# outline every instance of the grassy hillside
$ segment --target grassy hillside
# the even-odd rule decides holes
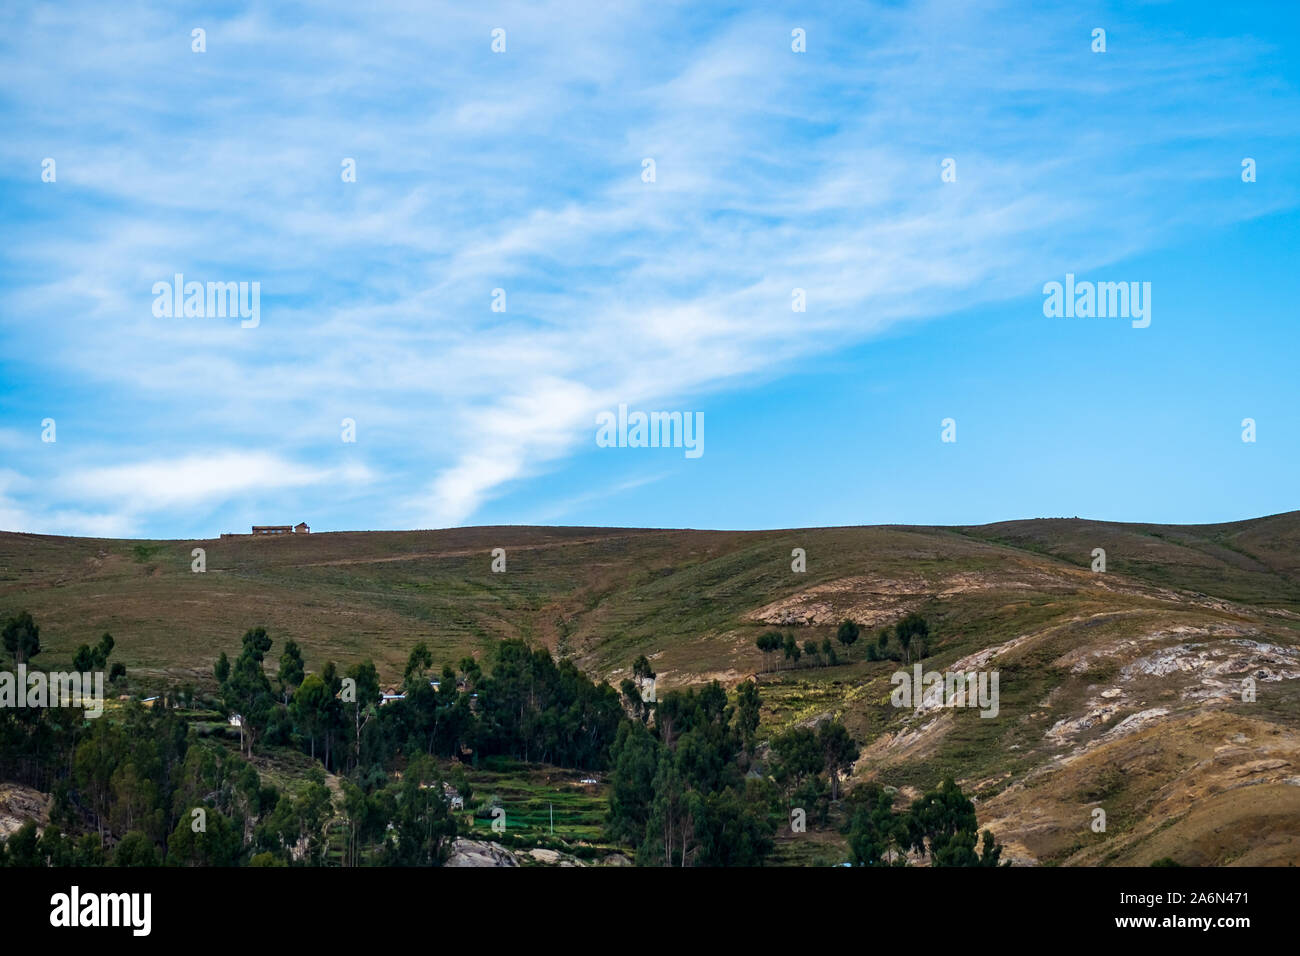
[[[842,718],[864,746],[854,779],[876,779],[908,795],[950,774],[979,797],[980,816],[1024,863],[1145,863],[1165,855],[1191,863],[1300,862],[1300,512],[1220,525],[1168,526],[1046,519],[957,528],[867,527],[757,532],[505,527],[422,532],[362,532],[198,541],[121,541],[0,533],[0,613],[29,609],[41,625],[46,667],[68,660],[76,647],[110,630],[137,689],[177,679],[211,683],[211,664],[220,650],[234,651],[245,628],[264,624],[278,647],[291,638],[302,646],[309,669],[370,657],[392,682],[416,641],[429,643],[436,663],[481,655],[503,636],[524,637],[617,683],[639,653],[651,657],[663,688],[718,679],[729,686],[753,674],[762,688],[764,733],[833,714]],[[888,703],[895,663],[864,660],[865,642],[912,610],[925,614],[933,629],[925,669],[998,670],[1001,712],[989,720],[972,710],[904,711]],[[847,616],[864,626],[864,638],[839,666],[778,666],[755,650],[754,637],[773,626],[821,642]],[[507,572],[491,573],[491,551],[506,548]],[[794,547],[807,551],[807,573],[790,570]],[[191,572],[193,548],[206,549],[207,572]],[[1107,572],[1091,571],[1093,548],[1106,550]],[[1257,682],[1257,701],[1242,703],[1241,680]],[[1108,813],[1104,834],[1089,827],[1098,806]]]

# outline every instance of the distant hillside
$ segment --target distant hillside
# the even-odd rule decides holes
[[[503,636],[524,637],[617,684],[638,654],[650,656],[664,688],[717,678],[729,685],[755,674],[763,692],[765,731],[838,714],[865,746],[854,775],[909,790],[951,774],[980,797],[980,816],[1023,862],[1145,863],[1166,855],[1187,863],[1300,862],[1300,511],[1223,525],[1177,526],[1044,518],[975,527],[862,527],[753,532],[571,528],[493,527],[424,532],[356,532],[195,541],[127,541],[0,533],[0,613],[29,609],[41,626],[46,661],[60,661],[107,629],[135,682],[211,681],[211,662],[250,626],[265,625],[279,648],[289,638],[302,645],[309,669],[371,657],[390,681],[417,640],[429,643],[436,664],[482,653]],[[889,706],[891,663],[864,660],[866,641],[913,610],[925,615],[933,631],[925,669],[998,669],[1002,704],[996,720],[958,709],[918,714]],[[821,642],[847,616],[863,625],[864,636],[839,666],[778,666],[755,649],[754,638],[773,627]],[[1095,807],[1108,809],[1104,835],[1088,828]],[[1258,701],[1241,702],[1241,680],[1256,678]],[[508,570],[493,574],[490,551],[505,548]],[[807,573],[791,572],[793,548],[806,550]],[[190,571],[195,547],[206,549],[207,573]],[[1094,548],[1106,551],[1106,573],[1091,571]]]

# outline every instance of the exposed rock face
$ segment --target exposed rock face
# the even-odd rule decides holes
[[[12,783],[0,783],[0,839],[6,839],[30,820],[34,820],[40,829],[47,825],[50,800],[49,796],[31,788]]]
[[[491,842],[458,838],[455,842],[453,852],[446,865],[453,867],[518,867],[522,865],[570,867],[601,866],[631,866],[632,862],[626,855],[618,853],[607,854],[597,861],[584,861],[573,856],[553,849],[539,847],[517,852],[505,848]]]
[[[565,867],[585,867],[589,864],[571,855],[550,849],[542,848],[534,848],[529,851],[529,855],[533,861],[543,865]]]
[[[455,841],[452,855],[445,865],[451,867],[516,867],[520,865],[517,856],[511,851],[491,842],[470,840],[459,838]]]
[[[1050,573],[1015,560],[1006,564],[1006,569],[994,572],[851,576],[813,586],[752,611],[747,616],[748,620],[780,627],[831,625],[850,617],[868,630],[891,624],[935,595],[945,597],[990,590],[1051,592],[1072,589],[1087,579],[1084,572],[1069,568],[1055,569]]]

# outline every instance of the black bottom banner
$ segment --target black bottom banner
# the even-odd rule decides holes
[[[1286,911],[1298,890],[1294,869],[1065,869],[1043,868],[961,869],[676,869],[527,867],[432,869],[3,869],[0,878],[7,932],[61,935],[80,942],[114,939],[128,944],[191,943],[238,928],[259,938],[292,940],[304,932],[327,932],[332,940],[387,945],[461,937],[491,944],[493,934],[562,927],[578,941],[602,932],[642,934],[651,923],[705,936],[733,937],[738,926],[804,924],[819,938],[915,941],[937,932],[952,940],[1023,930],[1047,930],[1060,940],[1139,938],[1183,943],[1193,934],[1228,946],[1260,930],[1280,932],[1294,923]]]

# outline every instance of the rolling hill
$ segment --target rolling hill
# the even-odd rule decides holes
[[[763,734],[830,715],[841,718],[863,746],[853,777],[916,793],[950,774],[978,799],[979,815],[1020,863],[1145,865],[1164,856],[1189,865],[1284,864],[1300,862],[1300,512],[1224,524],[1185,527],[1042,518],[974,527],[854,527],[750,532],[583,528],[483,527],[421,532],[353,532],[190,541],[130,541],[0,533],[0,613],[29,610],[41,625],[44,667],[62,666],[77,647],[110,630],[137,690],[185,680],[212,686],[212,663],[221,650],[234,651],[244,630],[262,624],[277,644],[297,640],[311,669],[370,657],[392,683],[415,642],[428,643],[436,665],[482,654],[502,637],[523,637],[617,684],[639,653],[650,657],[663,689],[717,679],[730,686],[753,676],[764,696]],[[924,670],[998,671],[1001,706],[993,719],[959,708],[904,709],[889,703],[896,662],[864,659],[876,632],[915,610],[932,627]],[[862,625],[865,637],[837,664],[765,660],[753,640],[772,627],[821,642],[847,617]],[[491,572],[493,548],[506,549],[506,573]],[[206,573],[190,570],[194,548],[206,551]],[[807,572],[790,569],[795,548],[806,551]],[[1095,548],[1106,552],[1105,573],[1091,570]],[[1254,679],[1257,699],[1243,700],[1242,683]],[[1105,832],[1094,831],[1097,808],[1106,811]]]

